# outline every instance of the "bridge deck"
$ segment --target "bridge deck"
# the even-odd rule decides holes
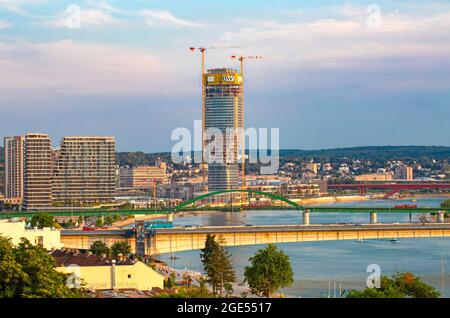
[[[228,246],[251,245],[274,243],[305,242],[332,240],[386,239],[399,238],[417,238],[450,237],[450,224],[431,224],[406,223],[402,224],[372,224],[356,225],[344,224],[322,225],[270,225],[236,226],[200,227],[186,228],[156,229],[154,235],[146,238],[146,255],[158,254],[200,249],[204,247],[204,243],[207,235],[212,234],[220,235],[225,241]],[[100,240],[110,245],[118,241],[124,241],[130,244],[134,251],[135,237],[125,237],[126,230],[109,230],[87,232],[72,230],[61,232],[61,239],[66,248],[89,249],[93,241]]]

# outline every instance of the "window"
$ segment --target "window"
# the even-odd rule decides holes
[[[131,279],[132,277],[132,275],[130,274],[128,274],[128,278]]]

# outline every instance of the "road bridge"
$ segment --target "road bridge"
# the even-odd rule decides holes
[[[189,208],[190,205],[209,197],[229,193],[236,193],[243,192],[259,196],[266,196],[276,201],[280,201],[286,203],[294,209],[305,212],[339,212],[348,213],[353,212],[357,213],[362,212],[377,213],[375,212],[385,213],[438,213],[439,211],[450,212],[450,209],[432,208],[428,207],[412,208],[364,207],[349,207],[303,206],[289,199],[274,193],[243,189],[233,189],[214,192],[209,193],[195,197],[184,202],[175,207],[169,207],[163,210],[148,209],[106,210],[99,209],[93,210],[57,210],[57,209],[45,211],[10,211],[0,212],[0,219],[11,218],[30,218],[40,213],[45,213],[53,216],[68,217],[82,216],[83,217],[97,217],[117,215],[153,215],[155,214],[168,215],[168,219],[172,218],[174,213],[189,210],[195,210],[195,208]],[[210,210],[214,210],[213,206]]]
[[[207,234],[221,235],[227,246],[258,245],[272,243],[296,243],[320,241],[384,239],[450,237],[450,224],[442,223],[425,224],[413,223],[404,223],[402,224],[370,224],[360,225],[344,224],[322,225],[270,225],[236,226],[200,227],[161,229],[154,230],[145,232],[145,255],[151,255],[199,249],[203,248]],[[136,238],[129,230],[106,230],[89,232],[73,230],[62,230],[60,239],[66,248],[83,249],[89,249],[93,242],[99,240],[104,242],[110,246],[116,242],[127,242],[132,248],[133,252],[136,251]]]
[[[385,189],[390,191],[383,198],[387,198],[403,190],[411,190],[430,189],[439,190],[450,189],[450,183],[442,183],[436,182],[432,183],[416,182],[394,182],[388,183],[375,182],[371,183],[363,183],[341,184],[330,184],[326,186],[330,189],[357,189],[360,195],[365,195],[367,189],[378,189],[376,190]]]

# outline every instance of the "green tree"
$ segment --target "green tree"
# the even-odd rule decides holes
[[[31,222],[30,222],[33,227],[37,227],[41,229],[45,227],[53,227],[55,223],[53,216],[50,215],[45,213],[40,213],[35,215],[31,218]]]
[[[77,226],[79,227],[83,224],[83,220],[84,221],[82,216],[81,215],[78,217]]]
[[[441,203],[441,207],[444,208],[450,208],[450,199],[448,199],[446,200]]]
[[[103,227],[104,225],[104,221],[102,217],[100,217],[96,219],[96,226],[99,227]]]
[[[164,287],[170,289],[174,287],[176,282],[176,276],[174,272],[172,272],[164,281]]]
[[[235,271],[234,270],[231,259],[231,255],[228,250],[223,239],[219,237],[219,241],[215,241],[215,235],[208,234],[205,243],[205,248],[201,250],[201,260],[208,278],[208,281],[213,285],[213,293],[222,292],[224,284],[229,283],[233,283],[236,279]]]
[[[396,273],[391,278],[384,276],[381,277],[380,288],[372,287],[374,288],[367,288],[361,291],[355,290],[350,290],[346,298],[436,298],[440,296],[440,293],[432,286],[426,284],[418,277],[408,272],[404,273]]]
[[[245,280],[248,284],[252,293],[260,296],[269,297],[274,293],[281,288],[289,286],[294,282],[294,275],[289,258],[283,251],[279,250],[275,244],[270,244],[264,249],[260,249],[254,256],[249,259],[251,265],[246,267],[244,272]]]
[[[111,247],[111,253],[114,258],[118,257],[120,253],[121,254],[126,257],[131,253],[131,246],[126,242],[115,242]]]
[[[94,241],[92,245],[90,247],[90,251],[94,254],[98,256],[101,256],[105,254],[105,255],[109,257],[111,255],[111,251],[107,244],[101,241]]]
[[[17,298],[21,297],[26,298],[52,298],[81,297],[85,295],[84,289],[72,289],[67,284],[68,274],[64,274],[59,272],[55,269],[56,265],[55,261],[51,255],[39,245],[33,245],[27,240],[23,238],[17,247],[13,246],[10,239],[0,237],[0,297],[13,298]]]
[[[199,284],[199,297],[201,298],[205,298],[209,293],[207,286],[207,279],[202,276],[201,277],[197,279],[197,280]]]
[[[224,284],[224,289],[227,297],[230,297],[228,296],[232,295],[233,291],[233,285],[230,283],[228,282]]]

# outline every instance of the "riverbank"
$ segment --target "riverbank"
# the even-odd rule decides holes
[[[128,226],[135,223],[136,219],[145,221],[152,220],[166,219],[167,218],[167,214],[153,214],[151,215],[138,215],[134,217],[123,220],[118,221],[114,223],[113,222],[113,227],[119,227],[119,228],[123,227]],[[186,211],[182,212],[178,212],[173,216],[179,218],[180,218],[188,216],[194,216],[199,214],[202,212],[196,211]]]

